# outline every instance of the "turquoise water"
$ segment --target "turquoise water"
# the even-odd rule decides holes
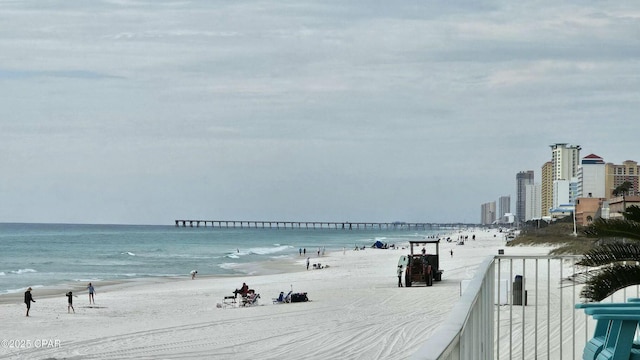
[[[293,229],[186,228],[170,226],[90,225],[46,224],[0,224],[0,294],[22,291],[27,287],[51,286],[78,282],[171,276],[184,276],[194,269],[203,275],[230,275],[247,273],[252,264],[298,258],[299,248],[305,248],[312,255],[323,248],[328,252],[370,245],[377,240],[391,244],[397,244],[434,234],[438,231],[372,230]]]

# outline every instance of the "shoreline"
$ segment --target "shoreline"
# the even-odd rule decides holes
[[[305,234],[297,234],[295,238],[287,235],[295,232],[287,232],[284,238],[269,239],[274,233],[263,238],[263,242],[251,242],[245,245],[241,244],[236,257],[237,243],[230,250],[228,241],[222,245],[202,239],[203,232],[189,233],[187,237],[194,238],[193,250],[183,252],[172,247],[172,242],[167,234],[159,232],[152,235],[144,234],[147,238],[145,251],[138,252],[136,248],[118,244],[121,239],[133,235],[117,233],[117,239],[111,234],[109,239],[115,238],[116,244],[96,253],[96,261],[92,260],[93,254],[73,255],[74,257],[56,257],[52,260],[42,256],[33,261],[28,258],[23,261],[14,261],[4,267],[0,275],[3,285],[0,291],[0,298],[22,293],[29,287],[41,289],[78,288],[89,282],[126,282],[134,280],[160,277],[164,278],[179,277],[187,274],[193,269],[198,270],[199,275],[230,276],[254,275],[287,272],[289,266],[300,258],[296,250],[305,245],[290,245],[296,243],[305,244]],[[310,251],[306,253],[311,257],[316,257],[316,252],[310,249],[321,247],[316,242],[329,235],[327,251],[341,251],[343,240],[337,247],[329,231],[321,233],[317,231],[311,233],[320,235],[311,238],[312,247],[306,246]],[[356,244],[368,246],[375,241],[375,237],[361,236],[364,232],[354,232],[357,236]],[[149,243],[149,237],[162,239],[161,246],[155,249],[153,242]],[[197,251],[204,247],[202,254]],[[205,248],[215,248],[210,252]],[[284,246],[278,240],[284,240]],[[67,267],[61,264],[72,264]]]
[[[399,287],[396,271],[399,257],[407,254],[409,249],[376,249],[333,251],[311,259],[311,263],[321,262],[326,268],[306,270],[305,257],[296,257],[284,267],[294,271],[276,274],[215,277],[202,276],[192,280],[187,276],[171,279],[131,281],[124,285],[96,287],[96,306],[89,306],[85,291],[74,300],[75,314],[67,314],[66,298],[61,293],[51,298],[42,297],[37,291],[32,291],[37,303],[33,303],[29,319],[24,316],[25,306],[21,303],[0,304],[0,316],[9,332],[5,335],[13,339],[52,339],[59,342],[60,347],[48,349],[0,349],[0,356],[11,358],[52,358],[124,359],[157,358],[258,357],[262,359],[280,359],[284,356],[298,358],[384,358],[403,359],[411,356],[448,316],[460,295],[461,283],[471,278],[479,265],[487,256],[496,255],[499,248],[505,248],[504,239],[492,237],[495,232],[477,230],[478,239],[463,246],[442,242],[440,248],[440,266],[444,271],[442,281],[430,286]],[[243,283],[261,295],[257,306],[223,308],[221,302]],[[306,292],[310,302],[280,304],[271,302],[281,292]],[[546,249],[508,248],[506,252],[540,252]]]
[[[33,289],[32,293],[38,292],[38,298],[47,299],[58,297],[71,290],[76,295],[82,294],[88,296],[87,284],[91,282],[96,289],[96,297],[99,290],[101,292],[117,291],[125,289],[132,286],[137,286],[149,284],[169,283],[187,279],[191,281],[190,274],[186,273],[184,276],[159,276],[137,277],[116,279],[92,280],[71,282],[48,285],[30,285],[18,291],[0,294],[0,305],[5,304],[19,303],[23,305],[24,295],[27,287],[31,286]],[[243,264],[236,269],[242,269],[236,274],[198,274],[197,279],[216,279],[233,278],[249,276],[259,276],[281,274],[299,271],[304,271],[299,264],[300,259],[289,257],[283,262],[273,259],[269,259],[259,262]]]

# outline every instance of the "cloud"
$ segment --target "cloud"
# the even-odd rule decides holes
[[[43,221],[171,223],[177,210],[204,218],[286,218],[303,220],[348,218],[352,221],[479,221],[479,204],[509,193],[515,201],[515,173],[526,169],[537,170],[550,156],[548,145],[557,142],[576,143],[612,162],[637,158],[634,116],[638,110],[640,40],[636,37],[639,14],[636,3],[566,2],[518,3],[503,1],[423,2],[348,1],[244,2],[121,1],[81,3],[54,1],[43,4],[31,1],[2,3],[0,39],[0,97],[0,167],[8,174],[0,183],[0,201],[8,205],[0,213],[0,221]],[[98,191],[105,206],[95,210],[78,205]],[[74,202],[63,204],[53,193],[73,194]]]
[[[0,69],[0,80],[15,80],[37,78],[59,78],[82,79],[90,80],[95,79],[111,78],[112,76],[89,71],[77,70],[62,70],[58,71],[52,70],[48,71],[26,70],[16,70]]]

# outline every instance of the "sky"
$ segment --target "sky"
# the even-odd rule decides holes
[[[0,0],[0,222],[135,224],[173,224],[175,219],[231,220],[480,223],[480,205],[510,194],[514,211],[517,172],[533,169],[539,183],[541,166],[552,158],[550,144],[563,143],[582,146],[581,157],[595,152],[607,162],[640,161],[640,3],[634,1],[338,1],[282,0],[276,1]]]

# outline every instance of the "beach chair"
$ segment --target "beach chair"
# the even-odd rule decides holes
[[[224,296],[222,304],[223,306],[223,308],[230,307],[228,306],[234,307],[238,304],[235,296]]]
[[[279,304],[286,303],[290,302],[292,291],[288,291],[290,292],[286,295],[282,291],[279,295],[278,298],[274,298],[272,299],[274,304]]]
[[[280,292],[279,296],[276,298],[272,298],[272,302],[275,304],[281,303],[284,302],[284,292]]]
[[[604,321],[597,321],[596,324],[593,337],[586,343],[583,352],[583,360],[595,360],[603,348],[606,340],[606,337],[611,325],[609,321],[602,320]],[[595,309],[602,309],[608,307],[627,307],[640,306],[640,304],[628,303],[580,303],[575,305],[575,309],[583,309],[587,315],[593,315],[596,311]]]
[[[595,359],[597,360],[624,360],[636,358],[635,354],[640,355],[637,349],[633,349],[633,342],[640,318],[639,308],[628,308],[608,308],[594,309],[593,318],[599,321],[605,321],[609,323],[609,329],[605,338],[605,342],[602,350]]]
[[[584,309],[585,313],[593,317],[596,321],[596,325],[593,336],[585,345],[583,352],[583,360],[599,360],[628,359],[632,358],[632,349],[637,352],[640,359],[640,349],[633,344],[635,335],[640,319],[640,303],[636,302],[628,303],[599,303],[575,304],[576,309]]]
[[[256,293],[252,293],[254,294],[250,294],[247,296],[242,298],[242,306],[247,307],[251,306],[256,305],[258,304],[258,300],[260,297],[260,295]]]
[[[284,292],[281,292],[278,298],[274,298],[272,299],[274,304],[278,304],[287,303],[291,302],[291,297],[292,291],[288,291],[290,292],[286,295],[284,295]]]

